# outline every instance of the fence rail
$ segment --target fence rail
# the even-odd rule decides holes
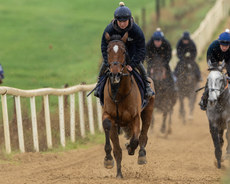
[[[37,122],[36,101],[36,96],[43,96],[44,107],[45,123],[47,143],[48,148],[53,148],[52,140],[50,111],[49,100],[49,96],[53,95],[58,97],[59,119],[59,125],[60,143],[64,148],[66,145],[65,124],[66,124],[64,116],[65,116],[64,103],[64,96],[69,95],[70,97],[70,135],[70,139],[72,142],[76,142],[75,124],[76,126],[75,109],[75,94],[78,93],[79,101],[79,110],[80,128],[81,136],[84,137],[86,136],[85,123],[84,117],[85,115],[83,102],[85,97],[83,92],[87,92],[91,90],[95,87],[95,83],[90,85],[78,85],[67,88],[61,89],[47,88],[32,90],[24,90],[8,87],[0,87],[0,92],[2,104],[3,122],[4,130],[5,148],[7,153],[11,153],[11,142],[10,140],[9,121],[7,103],[7,95],[11,95],[15,96],[15,101],[17,124],[18,134],[19,148],[22,153],[26,151],[25,146],[23,128],[23,124],[21,108],[21,97],[26,97],[30,98],[31,119],[34,151],[39,152],[39,143]],[[89,124],[89,129],[91,134],[95,134],[94,120],[93,111],[93,104],[92,95],[87,98],[87,105]],[[103,131],[101,123],[102,112],[100,103],[98,99],[96,99],[97,116],[98,126],[99,131]]]

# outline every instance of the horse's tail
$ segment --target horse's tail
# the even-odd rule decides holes
[[[125,135],[126,139],[130,139],[132,136],[132,132],[130,127],[128,126],[120,128],[125,132]]]

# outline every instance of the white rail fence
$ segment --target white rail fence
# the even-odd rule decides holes
[[[212,37],[213,34],[216,30],[221,21],[228,16],[229,16],[230,6],[230,0],[216,0],[216,1],[215,5],[211,8],[204,19],[200,24],[198,28],[191,36],[195,43],[196,43],[198,55],[199,57],[206,49],[207,45]],[[171,66],[173,69],[176,65],[178,60],[176,56],[176,50],[174,50],[173,53],[173,58],[171,62]],[[224,31],[223,29],[222,33]]]
[[[39,151],[39,139],[38,134],[37,119],[36,104],[35,100],[37,96],[43,96],[44,104],[45,124],[47,144],[48,149],[53,147],[52,140],[50,110],[49,100],[49,96],[53,95],[58,96],[59,116],[59,125],[60,143],[64,148],[66,144],[65,127],[65,123],[70,123],[70,138],[71,142],[76,142],[76,133],[75,129],[76,125],[76,120],[75,116],[76,110],[76,105],[75,94],[78,93],[79,103],[79,114],[80,132],[82,137],[86,137],[86,123],[84,119],[85,115],[83,102],[85,97],[83,92],[88,92],[94,88],[95,84],[91,85],[79,85],[67,88],[61,89],[46,88],[33,90],[22,90],[14,88],[8,87],[0,87],[1,100],[2,104],[3,122],[5,146],[6,153],[11,153],[11,148],[10,131],[9,127],[14,125],[9,124],[9,118],[7,104],[7,95],[13,95],[15,98],[16,115],[17,123],[18,134],[19,148],[21,152],[25,152],[25,147],[23,129],[23,124],[21,106],[21,97],[25,97],[30,98],[31,121],[32,125],[32,131],[34,151]],[[95,134],[94,120],[93,111],[93,101],[92,99],[93,95],[90,95],[87,99],[87,104],[90,134]],[[64,115],[64,104],[63,102],[66,95],[70,95],[70,122],[65,122]],[[97,118],[98,126],[99,131],[103,131],[102,124],[102,111],[100,103],[98,99],[96,99]]]

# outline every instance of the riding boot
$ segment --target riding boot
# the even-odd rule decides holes
[[[96,86],[98,85],[98,81],[99,82],[101,77],[105,72],[107,68],[106,64],[103,62],[100,68],[98,80]],[[95,89],[94,94],[94,96],[99,98],[99,86]]]
[[[145,84],[146,88],[145,98],[147,99],[153,96],[154,94],[154,93],[151,88],[150,83],[148,80],[148,77],[145,69],[143,64],[141,62],[137,65],[137,69],[138,69]]]
[[[201,109],[202,110],[206,111],[207,110],[208,96],[208,87],[206,82],[205,89],[205,90],[202,97],[201,96],[201,100],[199,104]]]

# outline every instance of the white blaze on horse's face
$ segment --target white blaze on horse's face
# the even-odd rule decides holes
[[[115,45],[113,48],[114,52],[117,53],[119,49],[118,45]]]
[[[222,84],[223,86],[223,74],[219,71],[211,71],[208,77],[208,82],[209,96],[208,100],[212,102],[216,101],[220,95]]]

